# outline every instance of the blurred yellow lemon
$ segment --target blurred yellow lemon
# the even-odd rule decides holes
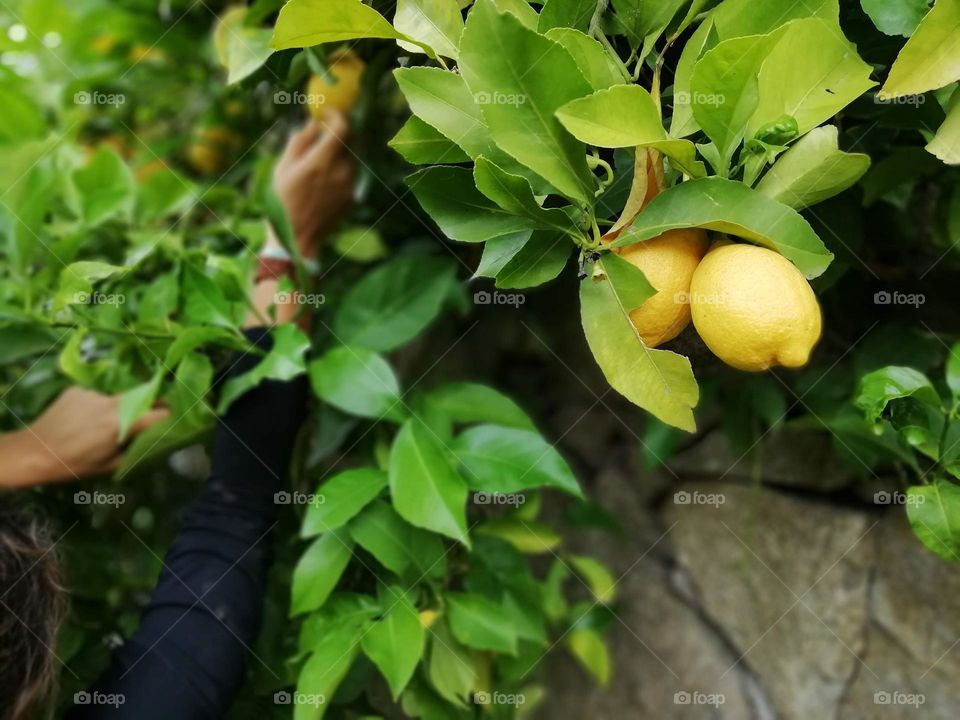
[[[348,50],[332,53],[329,58],[329,73],[333,80],[331,83],[324,75],[318,74],[311,76],[307,88],[307,103],[311,115],[318,120],[323,120],[328,108],[333,108],[347,113],[351,110],[360,94],[360,84],[365,65],[361,58]]]
[[[426,609],[419,612],[419,617],[421,624],[425,629],[429,629],[436,621],[440,614],[436,610]]]
[[[234,162],[242,144],[242,138],[227,128],[219,126],[214,126],[202,129],[196,134],[193,140],[185,149],[185,155],[188,165],[202,175],[209,175],[224,171]]]
[[[688,300],[692,277],[707,249],[707,234],[701,229],[680,229],[667,232],[655,238],[624,247],[618,251],[621,256],[642,271],[657,293],[631,312],[630,317],[644,344],[648,347],[653,348],[676,337],[690,322],[691,310]]]
[[[821,311],[813,290],[801,272],[788,260],[777,252],[754,245],[736,243],[717,246],[708,252],[694,274],[690,289],[692,320],[699,334],[711,351],[728,365],[746,371],[761,371],[777,365],[794,368],[805,365],[821,334]]]

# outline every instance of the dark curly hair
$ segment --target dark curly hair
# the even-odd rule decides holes
[[[39,709],[52,692],[57,674],[54,650],[57,632],[66,610],[66,594],[62,585],[58,559],[47,527],[28,511],[10,505],[10,497],[0,497],[0,699],[0,720],[23,720]]]

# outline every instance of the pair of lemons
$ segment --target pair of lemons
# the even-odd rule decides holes
[[[620,255],[642,270],[657,292],[629,315],[645,345],[652,348],[676,337],[692,320],[699,335],[714,354],[730,366],[745,371],[762,371],[774,366],[799,367],[805,365],[821,333],[821,311],[814,292],[801,272],[788,260],[774,250],[743,243],[718,243],[708,250],[707,234],[701,229],[681,229],[620,249]]]

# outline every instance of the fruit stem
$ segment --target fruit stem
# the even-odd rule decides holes
[[[598,196],[604,192],[614,181],[614,172],[611,166],[597,154],[590,153],[587,157],[588,166],[592,169],[601,168],[605,171],[606,178],[599,181],[600,185],[599,189],[594,193]]]

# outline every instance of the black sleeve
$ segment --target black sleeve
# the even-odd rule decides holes
[[[91,703],[75,707],[70,720],[110,719],[163,720],[204,720],[223,717],[242,681],[251,646],[258,634],[269,553],[269,537],[277,510],[273,495],[284,487],[294,442],[304,413],[307,386],[303,377],[284,383],[267,381],[235,402],[214,430],[211,476],[198,498],[186,510],[182,528],[168,550],[163,571],[136,633],[114,653],[109,670],[82,699]],[[257,356],[247,355],[239,359],[226,376],[241,374],[259,362]],[[250,340],[266,348],[271,337],[264,329],[247,332]],[[122,704],[104,705],[112,698],[122,698]]]

